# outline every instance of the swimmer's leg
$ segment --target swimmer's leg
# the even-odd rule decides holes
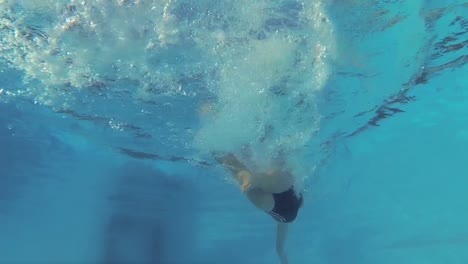
[[[274,205],[274,199],[272,194],[264,191],[258,188],[254,188],[245,192],[246,195],[249,200],[254,206],[263,211],[270,211],[273,209]]]

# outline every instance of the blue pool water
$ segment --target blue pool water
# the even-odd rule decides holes
[[[267,169],[281,152],[294,173],[297,187],[304,191],[305,203],[291,229],[287,244],[290,263],[467,263],[468,259],[468,76],[468,4],[461,0],[368,1],[322,0],[238,1],[216,0],[118,0],[68,1],[0,0],[0,263],[279,263],[275,254],[275,224],[269,216],[251,206],[212,158],[210,152],[248,153],[250,166]]]

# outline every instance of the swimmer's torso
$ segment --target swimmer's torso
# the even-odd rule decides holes
[[[254,174],[254,178],[259,178],[259,182],[256,186],[266,192],[273,193],[281,193],[290,189],[294,182],[293,176],[290,173],[282,171],[270,171],[270,172]]]

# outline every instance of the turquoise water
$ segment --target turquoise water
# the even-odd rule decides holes
[[[0,0],[0,263],[278,263],[274,250],[275,224],[268,215],[253,208],[209,155],[212,151],[250,154],[249,165],[267,169],[280,152],[296,175],[296,185],[304,190],[305,204],[291,230],[287,245],[290,263],[466,263],[468,259],[468,201],[466,169],[468,162],[468,82],[466,63],[468,59],[468,5],[462,1],[296,1],[122,0],[66,1]]]

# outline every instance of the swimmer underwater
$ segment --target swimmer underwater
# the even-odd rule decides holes
[[[280,166],[278,169],[273,169],[265,173],[255,173],[251,171],[232,154],[214,157],[218,162],[231,173],[233,177],[239,185],[242,191],[254,206],[270,215],[277,223],[276,250],[281,264],[287,264],[288,260],[285,248],[285,244],[288,231],[288,225],[296,219],[299,210],[303,204],[303,198],[302,194],[296,194],[294,187],[294,182],[293,175]]]

